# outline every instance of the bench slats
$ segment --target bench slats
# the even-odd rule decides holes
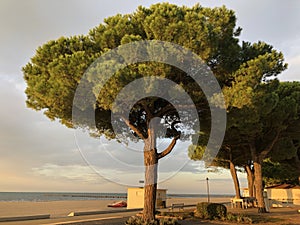
[[[180,210],[184,210],[184,203],[175,203],[173,204],[172,204],[170,209],[168,209],[173,211],[176,207],[177,208]]]

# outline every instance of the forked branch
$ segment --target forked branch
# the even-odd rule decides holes
[[[164,157],[170,153],[173,149],[176,144],[177,140],[179,139],[179,135],[175,137],[174,137],[171,143],[170,144],[165,150],[158,154],[158,159],[160,159]]]
[[[261,155],[263,158],[266,157],[273,148],[276,143],[278,140],[280,136],[280,130],[278,129],[274,138],[272,141],[265,150],[261,152]]]

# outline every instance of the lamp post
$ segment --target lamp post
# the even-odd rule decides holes
[[[206,178],[207,184],[207,198],[208,204],[210,202],[210,198],[209,187],[209,178],[208,177]]]
[[[142,188],[144,187],[144,185],[142,186],[140,185],[144,184],[144,180],[139,180],[139,185],[140,183],[139,187]]]

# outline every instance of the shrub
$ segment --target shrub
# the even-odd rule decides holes
[[[149,223],[144,222],[143,218],[139,216],[133,216],[129,218],[125,223],[127,225],[149,225],[147,224],[152,225],[160,225],[157,223],[159,222],[155,220],[148,222]]]
[[[194,216],[197,217],[205,219],[208,219],[209,217],[208,210],[207,210],[209,203],[203,202],[202,203],[198,203],[196,207],[196,212],[195,210]]]
[[[226,217],[227,213],[227,209],[224,205],[216,203],[212,203],[202,202],[203,203],[198,203],[196,208],[195,217],[199,217],[205,219],[223,218]]]
[[[223,205],[221,204],[213,203],[208,206],[208,211],[214,213],[214,217],[221,218],[222,218],[226,217],[227,213],[227,208]]]

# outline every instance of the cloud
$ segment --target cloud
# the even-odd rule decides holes
[[[22,91],[23,83],[13,78],[6,76],[2,76],[0,84],[0,104],[6,107],[0,111],[0,147],[1,161],[9,162],[15,166],[10,167],[11,172],[19,176],[23,175],[29,177],[38,174],[40,178],[45,177],[52,177],[63,182],[67,180],[79,181],[96,182],[97,178],[101,177],[114,183],[136,185],[138,180],[144,179],[143,150],[143,144],[141,143],[128,146],[119,143],[113,140],[109,141],[104,138],[97,139],[91,137],[86,133],[69,129],[56,122],[51,122],[40,112],[36,112],[25,107],[25,102],[26,98]],[[188,164],[187,148],[190,143],[179,142],[171,154],[159,162],[159,171],[161,180],[169,179],[172,176],[182,171],[190,171],[197,172],[198,168],[192,164]],[[159,141],[162,150],[168,145],[171,140]],[[25,170],[28,174],[24,175]]]
[[[78,165],[59,165],[48,163],[38,168],[32,168],[33,173],[39,175],[46,177],[57,179],[65,179],[74,181],[79,182],[84,182],[94,184],[99,184],[103,183],[103,179],[88,166]]]
[[[300,54],[299,54],[288,57],[287,56],[288,69],[282,73],[279,77],[280,80],[285,81],[300,81]]]
[[[108,141],[103,138],[97,139],[90,138],[88,134],[76,131],[76,140],[79,149],[88,164],[94,167],[108,169],[112,169],[116,171],[124,171],[132,173],[140,173],[144,171],[144,163],[143,142],[141,141],[138,143],[127,146],[114,140]],[[185,167],[190,160],[188,156],[188,146],[192,143],[186,142],[181,142],[179,141],[173,150],[170,154],[159,161],[159,172],[171,173],[178,172],[185,168],[187,170],[188,167]],[[163,140],[158,140],[158,145],[165,146],[157,151],[162,151],[167,146],[171,143],[171,139],[167,139]],[[189,164],[189,170],[192,170],[193,164]],[[196,168],[192,171],[196,172],[198,170]]]
[[[36,112],[25,107],[25,94],[19,90],[24,86],[18,80],[5,76],[0,76],[0,102],[1,106],[0,115],[0,150],[1,160],[5,160],[15,165],[14,169],[17,170],[20,166],[28,168],[35,166],[41,165],[48,162],[62,163],[78,163],[83,162],[79,152],[76,148],[73,131],[64,127],[57,122],[51,122],[40,112]]]

